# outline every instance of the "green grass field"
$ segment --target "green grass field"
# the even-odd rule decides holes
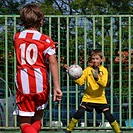
[[[87,130],[89,131],[74,131],[71,133],[115,133],[112,131],[91,131]],[[59,133],[65,133],[65,131],[60,132],[56,131],[51,132],[47,131],[43,132],[45,131],[39,133],[48,133],[46,132],[51,133],[56,133],[54,132]],[[133,133],[133,131],[123,131],[123,133]],[[5,132],[4,131],[4,133],[5,133]]]
[[[111,130],[98,130],[100,131],[92,130],[75,130],[77,131],[72,131],[72,133],[115,133]],[[56,131],[52,131],[48,130],[46,131],[47,130],[43,130],[39,133],[56,133],[54,132],[59,133],[65,133],[65,131],[64,130]],[[21,132],[17,130],[16,132],[16,130],[8,131],[10,130],[6,131],[2,130],[4,131],[0,131],[0,133],[21,133]],[[125,133],[133,133],[133,130],[127,131],[126,132],[125,130],[121,132]]]

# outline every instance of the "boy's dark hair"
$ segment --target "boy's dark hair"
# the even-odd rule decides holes
[[[20,11],[21,24],[27,29],[30,28],[34,28],[38,30],[39,30],[39,29],[41,26],[41,21],[43,21],[44,15],[41,9],[38,5],[32,3],[24,5]]]
[[[90,53],[90,57],[92,57],[94,55],[99,55],[102,59],[102,51],[98,49],[94,49],[96,50],[92,50]]]

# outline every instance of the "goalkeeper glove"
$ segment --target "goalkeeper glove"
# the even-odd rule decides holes
[[[98,76],[100,72],[99,67],[95,66],[93,66],[93,69],[91,71],[93,76],[96,81],[98,81]]]

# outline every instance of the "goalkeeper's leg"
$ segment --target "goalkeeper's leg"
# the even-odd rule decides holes
[[[105,108],[105,111],[103,111],[104,114],[106,119],[108,120],[115,133],[121,133],[120,127],[119,126],[116,120],[112,114],[111,113],[109,109],[106,110]]]
[[[70,133],[76,125],[81,117],[83,117],[83,116],[85,112],[85,107],[80,106],[77,112],[75,113],[68,126],[67,125],[66,133]]]

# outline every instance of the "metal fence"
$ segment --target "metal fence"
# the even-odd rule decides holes
[[[70,66],[70,65],[75,63],[80,65],[84,69],[88,64],[89,56],[88,58],[89,51],[96,48],[101,49],[104,57],[103,65],[108,68],[109,74],[109,79],[108,84],[106,89],[107,97],[111,111],[114,115],[119,123],[121,128],[129,129],[133,129],[133,103],[133,51],[133,15],[76,15],[68,15],[58,16],[46,15],[44,20],[44,24],[40,31],[52,37],[53,40],[58,43],[57,48],[57,58],[59,67],[59,71],[61,88],[63,92],[63,99],[60,106],[58,106],[58,103],[53,103],[52,98],[52,82],[49,87],[51,87],[48,107],[46,111],[43,120],[43,129],[61,129],[65,128],[68,124],[74,113],[77,109],[80,103],[83,93],[85,86],[81,87],[77,86],[73,81],[68,75],[66,71],[66,66]],[[17,118],[12,115],[15,104],[14,104],[15,94],[14,76],[16,71],[16,63],[14,50],[13,45],[13,35],[24,28],[20,26],[20,20],[18,15],[0,15],[0,78],[0,129],[10,128],[13,129],[17,129]],[[102,114],[97,114],[95,110],[91,113],[86,112],[84,116],[76,126],[77,129],[104,129],[110,128],[106,120]]]

